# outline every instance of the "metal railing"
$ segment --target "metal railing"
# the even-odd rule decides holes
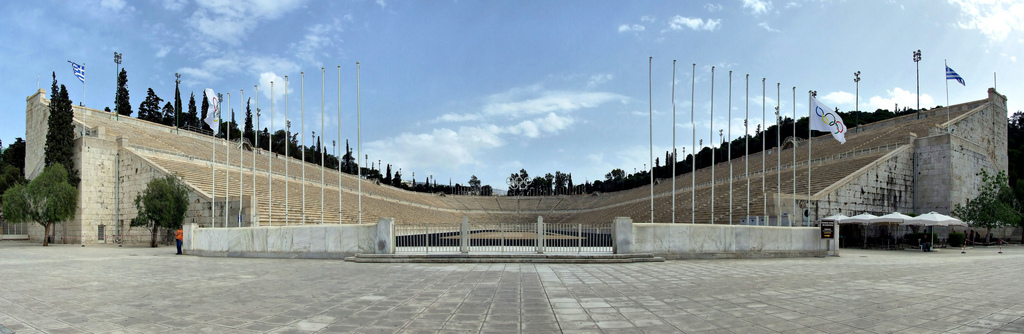
[[[593,225],[589,224],[540,224],[542,231],[538,231],[538,223],[471,223],[467,237],[469,253],[528,254],[542,253],[547,254],[574,254],[613,253],[612,228],[610,224]],[[443,253],[461,253],[462,236],[460,224],[406,224],[396,226],[396,253],[434,254]]]

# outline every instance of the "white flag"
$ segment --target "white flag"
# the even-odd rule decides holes
[[[840,115],[832,109],[826,106],[816,99],[816,97],[812,97],[812,104],[809,117],[810,121],[810,126],[812,130],[828,132],[832,133],[833,137],[842,144],[846,143],[845,137],[846,127]]]
[[[215,133],[219,132],[220,113],[219,100],[217,96],[213,90],[208,87],[205,91],[209,106],[208,115],[205,121]]]

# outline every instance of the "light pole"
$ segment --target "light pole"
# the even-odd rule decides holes
[[[119,67],[122,62],[122,54],[115,51],[114,54],[114,62],[116,63],[115,82],[115,96],[117,90],[119,87],[118,83],[119,79],[120,68]],[[115,119],[118,120],[119,118],[119,114],[116,105],[117,101],[115,101]]]
[[[920,97],[919,74],[919,62],[921,59],[921,50],[913,51],[913,60],[915,64],[917,75],[916,74],[917,86],[917,118],[920,119]]]
[[[862,72],[858,71],[854,73],[855,77],[854,81],[856,84],[855,107],[855,132],[859,132],[859,83],[860,79],[859,75]]]

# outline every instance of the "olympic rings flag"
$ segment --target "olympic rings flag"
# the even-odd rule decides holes
[[[826,106],[816,99],[816,97],[812,97],[812,108],[810,112],[810,126],[812,130],[830,132],[836,140],[843,144],[845,143],[845,133],[847,129],[841,117],[838,112]]]

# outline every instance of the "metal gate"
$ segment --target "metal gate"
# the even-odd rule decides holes
[[[548,224],[526,223],[471,223],[468,230],[469,253],[483,254],[488,253],[506,254],[510,253],[579,254],[609,254],[613,252],[612,228],[610,224]],[[462,240],[460,224],[404,224],[396,226],[396,252],[425,254],[438,253],[459,253]]]

